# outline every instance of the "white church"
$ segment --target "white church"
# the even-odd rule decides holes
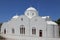
[[[28,7],[24,13],[24,15],[22,15],[18,16],[18,15],[12,17],[11,20],[8,21],[3,23],[3,25],[1,27],[1,34],[0,35],[8,40],[60,40],[59,37],[59,29],[57,23],[56,23],[51,20],[49,16],[39,16],[39,14],[37,10],[33,7],[29,7],[29,9]]]

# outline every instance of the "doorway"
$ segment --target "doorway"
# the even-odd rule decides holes
[[[39,37],[42,37],[42,30],[39,30]]]

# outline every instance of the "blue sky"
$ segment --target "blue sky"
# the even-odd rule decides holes
[[[49,16],[53,19],[51,20],[58,20],[56,19],[60,18],[60,0],[0,0],[0,22],[4,22],[10,20],[14,15],[18,14],[19,15],[23,15],[26,9],[31,6],[36,8],[39,12],[39,15],[42,16]]]

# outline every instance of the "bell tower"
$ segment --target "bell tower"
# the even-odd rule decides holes
[[[35,8],[31,7],[30,7],[25,11],[25,15],[29,18],[31,19],[33,17],[38,16],[38,12]]]

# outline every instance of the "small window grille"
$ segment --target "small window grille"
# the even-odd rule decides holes
[[[20,34],[25,34],[25,29],[24,25],[21,25],[20,28]]]
[[[12,27],[12,33],[14,33],[14,29]]]
[[[6,34],[6,29],[4,29],[4,34]]]
[[[36,34],[36,28],[32,28],[32,34]]]
[[[21,21],[23,21],[23,18],[21,18]]]

